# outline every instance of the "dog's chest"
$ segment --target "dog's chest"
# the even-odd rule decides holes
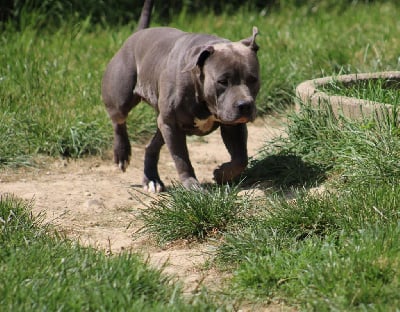
[[[181,127],[187,135],[194,135],[203,136],[208,134],[218,128],[219,124],[219,122],[213,115],[210,116],[206,118],[201,118],[195,117],[192,124],[190,125],[181,125]]]
[[[219,121],[212,115],[211,114],[208,118],[202,119],[196,117],[194,120],[194,127],[198,129],[201,132],[205,134],[209,133],[210,131],[214,130],[215,122]]]

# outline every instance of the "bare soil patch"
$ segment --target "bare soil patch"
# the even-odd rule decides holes
[[[182,281],[186,292],[195,291],[202,283],[212,288],[218,287],[218,280],[222,279],[219,273],[206,268],[205,264],[213,255],[216,246],[206,243],[179,242],[163,248],[157,246],[151,238],[138,232],[143,226],[137,217],[141,209],[146,209],[146,203],[150,202],[153,195],[143,193],[141,184],[143,167],[144,145],[134,145],[132,149],[132,161],[124,174],[113,164],[110,153],[102,158],[92,157],[76,160],[65,160],[43,159],[44,164],[38,168],[33,168],[14,170],[7,169],[0,172],[0,193],[12,193],[19,197],[34,201],[33,214],[45,213],[45,222],[52,223],[69,237],[85,245],[91,245],[110,253],[117,253],[123,250],[129,250],[143,254],[151,264],[157,267],[164,267],[164,271]],[[200,183],[212,183],[212,173],[215,167],[230,159],[219,134],[219,130],[205,137],[189,137],[188,142],[192,162]],[[248,127],[249,131],[248,149],[251,156],[255,155],[266,141],[281,134],[283,128],[282,121],[269,117],[265,119],[258,119]],[[160,175],[167,187],[178,179],[174,165],[166,147],[163,147],[160,159]]]

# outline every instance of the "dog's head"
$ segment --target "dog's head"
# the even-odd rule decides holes
[[[256,27],[254,27],[252,37],[236,42],[224,42],[208,46],[198,47],[196,52],[192,57],[192,71],[195,75],[196,83],[198,87],[200,95],[205,101],[212,115],[220,122],[226,124],[232,124],[245,123],[249,121],[253,121],[256,115],[256,109],[255,100],[260,87],[259,70],[259,63],[257,57],[258,46],[254,40],[258,32]]]

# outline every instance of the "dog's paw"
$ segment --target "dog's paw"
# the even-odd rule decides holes
[[[226,163],[224,163],[220,166],[215,169],[213,173],[215,182],[219,184],[231,183],[235,178],[239,177],[241,173],[245,170],[246,166],[246,164],[242,163],[244,164],[235,165],[230,162]]]
[[[122,125],[117,128],[121,132],[116,132],[114,139],[114,161],[122,172],[125,172],[129,164],[130,159],[131,155],[131,147],[128,136],[126,132],[126,127],[125,129]]]
[[[225,163],[215,169],[213,173],[214,179],[215,180],[217,184],[223,184],[228,182],[231,180],[230,163]]]
[[[144,179],[143,184],[143,188],[145,192],[154,193],[158,193],[163,192],[166,190],[164,185],[162,181],[158,179],[148,180],[150,179]]]
[[[121,153],[119,150],[114,150],[114,160],[115,164],[117,164],[119,169],[123,172],[125,172],[130,162],[130,156],[128,152]]]
[[[123,172],[125,172],[127,167],[128,167],[129,163],[129,160],[125,160],[123,161],[119,161],[118,165],[119,169]]]

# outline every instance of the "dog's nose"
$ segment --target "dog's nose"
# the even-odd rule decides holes
[[[254,102],[253,101],[239,100],[236,105],[237,105],[240,115],[245,116],[250,115],[251,111],[252,111],[252,107],[254,104]]]

